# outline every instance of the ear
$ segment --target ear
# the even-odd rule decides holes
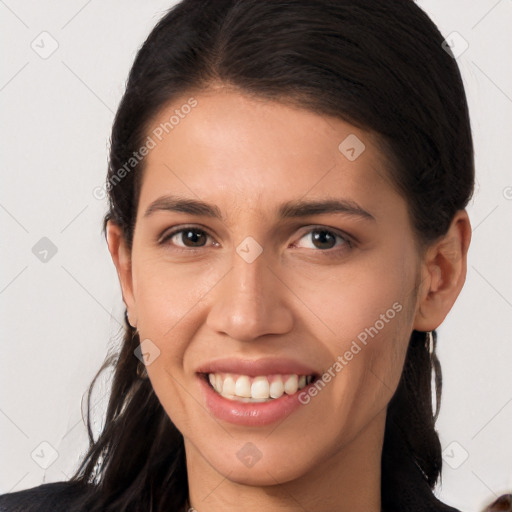
[[[419,331],[430,331],[436,329],[441,324],[452,307],[462,288],[465,281],[467,269],[467,254],[471,238],[471,226],[466,210],[460,210],[456,213],[446,234],[434,242],[426,251],[421,264],[421,282],[419,287],[417,307],[413,328]]]
[[[136,306],[134,298],[133,288],[131,258],[131,253],[126,244],[123,232],[120,226],[109,220],[106,229],[106,235],[109,251],[117,271],[121,287],[123,300],[127,308],[129,321],[132,326],[136,328],[137,320],[137,315]]]

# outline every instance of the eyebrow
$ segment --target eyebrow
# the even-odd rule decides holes
[[[376,220],[374,216],[353,201],[342,199],[311,200],[310,201],[300,200],[294,200],[286,202],[280,205],[277,211],[278,216],[281,220],[286,219],[333,213],[341,213],[367,220]],[[222,213],[218,207],[199,200],[170,195],[166,195],[157,199],[150,204],[143,217],[147,217],[155,212],[160,211],[179,212],[199,216],[204,216],[223,220]]]

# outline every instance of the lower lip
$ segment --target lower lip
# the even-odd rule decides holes
[[[284,395],[277,399],[273,399],[267,402],[246,403],[228,399],[219,394],[208,384],[203,376],[198,376],[200,383],[201,391],[208,409],[217,418],[235,424],[245,426],[265,426],[282,420],[303,404],[299,400],[299,394],[305,391],[308,386],[298,391],[292,395]]]

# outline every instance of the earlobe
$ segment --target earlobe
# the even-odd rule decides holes
[[[427,250],[423,259],[421,275],[422,279],[418,294],[417,310],[413,327],[417,331],[431,331],[437,329],[451,309],[465,282],[467,267],[467,254],[471,237],[471,228],[469,218],[465,210],[460,210],[456,213],[446,234],[432,244]]]
[[[129,320],[132,327],[136,327],[137,323],[136,314],[136,310],[133,292],[132,270],[131,261],[131,254],[126,244],[123,232],[120,226],[109,220],[106,229],[106,233],[108,248],[117,271],[118,277],[120,282],[123,300],[127,308]]]

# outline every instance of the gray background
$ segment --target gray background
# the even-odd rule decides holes
[[[104,184],[110,128],[137,48],[172,2],[168,0],[52,1],[0,0],[2,63],[0,70],[1,139],[0,238],[0,323],[2,342],[0,408],[0,494],[67,479],[76,467],[79,456],[87,447],[86,431],[81,416],[83,395],[109,348],[115,348],[120,341],[123,308],[117,278],[100,227],[107,202],[94,197],[93,191]],[[438,426],[444,451],[444,477],[436,494],[449,503],[468,512],[476,512],[497,495],[512,490],[512,388],[511,383],[512,333],[512,172],[512,69],[510,54],[512,47],[512,0],[423,0],[419,2],[446,36],[457,31],[450,39],[458,51],[468,47],[457,59],[467,88],[475,140],[477,171],[476,194],[468,209],[473,227],[467,284],[439,332],[439,351],[444,373],[444,394]],[[108,378],[102,379],[93,399],[99,429],[107,398]]]

